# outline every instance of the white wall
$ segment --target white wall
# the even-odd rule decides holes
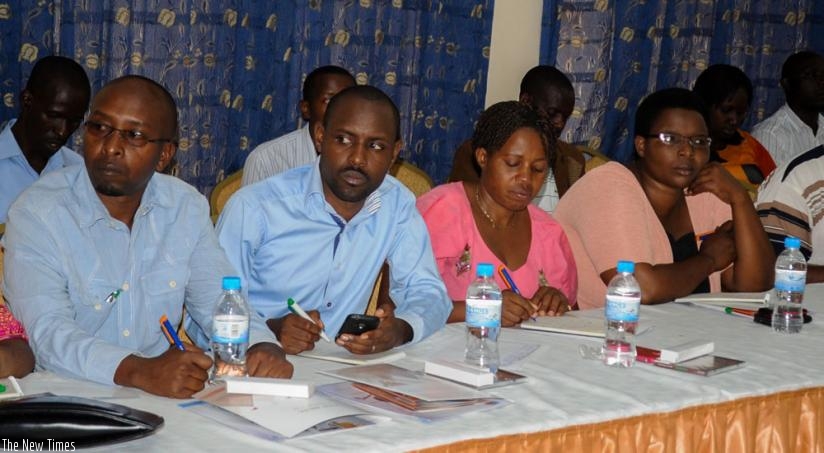
[[[487,86],[485,105],[487,107],[497,102],[518,99],[520,80],[527,71],[539,63],[542,8],[542,0],[496,0],[494,6]]]

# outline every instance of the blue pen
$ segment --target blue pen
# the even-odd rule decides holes
[[[504,280],[507,285],[508,289],[519,295],[521,294],[515,283],[511,277],[508,271],[505,266],[501,265],[498,269],[500,275]]]
[[[521,295],[520,291],[504,265],[499,265],[498,270],[499,274],[505,282],[508,288],[516,294]],[[531,321],[536,321],[536,317],[530,316]],[[535,305],[529,304],[533,306],[533,309],[535,309]]]
[[[160,317],[161,329],[167,338],[169,342],[174,344],[179,350],[184,351],[185,348],[180,339],[177,335],[172,325],[165,314]]]

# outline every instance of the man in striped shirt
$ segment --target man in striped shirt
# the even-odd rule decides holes
[[[337,66],[330,65],[317,68],[306,77],[303,87],[303,98],[299,103],[302,119],[308,123],[302,128],[261,144],[254,149],[247,158],[243,170],[242,185],[246,186],[287,170],[314,162],[317,157],[317,152],[313,143],[313,132],[316,124],[322,122],[329,100],[340,91],[356,84],[354,78],[346,69]]]
[[[756,207],[761,220],[777,255],[782,251],[784,238],[788,236],[798,237],[801,241],[801,250],[808,262],[807,283],[824,282],[824,215],[824,146],[818,146],[779,166],[760,186]]]

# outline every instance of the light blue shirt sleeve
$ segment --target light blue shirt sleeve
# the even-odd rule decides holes
[[[432,249],[431,242],[425,223],[416,207],[412,204],[401,211],[397,217],[398,233],[394,240],[388,256],[391,281],[390,286],[390,296],[396,306],[395,316],[405,321],[412,327],[414,334],[412,342],[417,342],[436,332],[444,326],[452,309],[452,302],[448,296],[445,286],[438,272]]]
[[[165,314],[174,326],[181,321],[184,304],[198,326],[210,332],[213,310],[220,294],[222,276],[235,274],[219,245],[208,215],[208,204],[203,196],[181,181],[165,175],[153,175],[130,229],[110,216],[93,190],[83,166],[75,166],[42,178],[20,196],[11,208],[5,237],[4,294],[13,313],[26,327],[39,367],[65,375],[110,384],[119,365],[126,356],[157,357],[170,347],[160,328],[159,319]],[[276,341],[259,316],[252,316],[250,328],[251,342]],[[119,296],[109,303],[106,297],[119,289]]]
[[[419,341],[443,326],[451,309],[451,303],[436,268],[426,227],[414,204],[414,196],[393,178],[388,180],[366,200],[360,212],[348,222],[341,220],[324,198],[317,163],[283,173],[239,190],[228,202],[218,222],[218,238],[232,264],[248,283],[248,300],[253,309],[265,318],[280,318],[288,314],[286,301],[293,297],[306,311],[317,310],[329,336],[334,336],[350,313],[364,313],[374,284],[384,261],[390,261],[392,296],[396,303],[396,315],[410,324],[414,332],[413,341]]]

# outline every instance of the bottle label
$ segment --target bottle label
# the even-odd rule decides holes
[[[248,342],[249,336],[249,317],[238,315],[219,315],[214,317],[213,324],[213,332],[212,341],[216,343],[239,343]]]
[[[487,299],[466,299],[466,325],[472,327],[500,327],[501,323],[501,314],[502,300],[498,299],[489,300]]]
[[[806,271],[796,270],[776,269],[775,274],[775,290],[782,291],[803,292],[805,288],[806,276]]]
[[[633,322],[637,322],[639,318],[641,299],[639,297],[612,295],[606,295],[605,312],[606,320],[616,321]]]

